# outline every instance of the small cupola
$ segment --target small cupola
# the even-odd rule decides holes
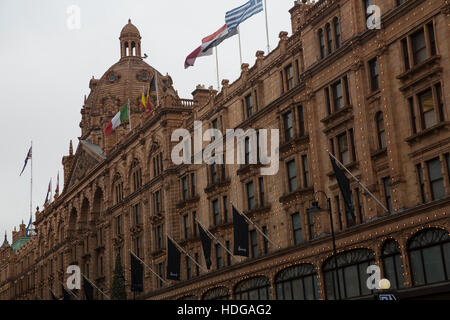
[[[136,57],[141,58],[141,38],[140,33],[136,26],[131,23],[131,19],[129,19],[127,24],[123,27],[119,37],[120,41],[121,51],[121,58],[130,57]]]

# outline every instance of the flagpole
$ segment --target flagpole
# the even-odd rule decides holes
[[[129,130],[131,133],[132,127],[131,112],[130,100],[128,97],[128,105],[129,121]]]
[[[267,42],[267,54],[269,54],[270,50],[269,37],[268,22],[267,5],[267,0],[264,0],[265,17],[266,32]]]
[[[337,158],[332,154],[329,152],[328,152],[331,157],[335,160],[343,167],[345,171],[351,175],[366,192],[374,199],[376,203],[380,205],[387,213],[391,213],[390,212],[375,196],[362,184],[360,180],[355,177]]]
[[[220,90],[219,73],[219,68],[218,51],[217,46],[215,46],[216,63],[216,68],[217,82],[217,86],[219,92]]]
[[[68,292],[72,295],[78,300],[80,300],[80,299],[72,290],[68,289],[67,288],[67,292]],[[64,289],[64,283],[58,279],[57,280],[63,287]]]
[[[33,157],[34,159],[33,152],[33,141],[31,141],[31,168],[30,185],[30,217],[32,217],[32,202],[33,180]]]
[[[194,259],[188,254],[186,250],[185,250],[175,241],[169,236],[167,236],[182,252],[188,257],[199,267],[205,272],[207,272],[207,270],[202,266]]]
[[[238,33],[239,43],[239,47],[240,59],[240,63],[242,67],[242,50],[241,41],[240,28],[241,27],[237,26]]]
[[[279,249],[280,249],[280,246],[279,246],[272,241],[253,221],[242,212],[240,210],[239,211],[235,205],[231,202],[232,206],[237,210],[237,212],[249,221],[261,235],[275,247]]]
[[[196,219],[195,220],[202,228],[204,230],[211,236],[212,236],[217,243],[221,246],[238,262],[240,262],[240,260],[225,246],[221,243],[217,237],[216,237],[206,228]]]
[[[141,259],[135,254],[131,251],[129,252],[137,259],[146,267],[156,276],[163,282],[166,284],[168,283],[159,275],[149,266]]]
[[[85,276],[82,274],[81,274],[86,281],[87,281],[101,293],[110,300],[111,300],[110,296],[109,296],[106,294],[101,290],[93,283]]]
[[[159,72],[155,71],[156,81],[155,80],[156,84],[156,88],[157,100],[157,104],[159,108],[160,103],[159,96],[159,92],[158,77],[158,73]]]

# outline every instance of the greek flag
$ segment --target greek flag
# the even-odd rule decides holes
[[[225,18],[228,29],[231,30],[238,27],[238,25],[246,20],[252,16],[262,11],[263,11],[263,4],[262,0],[251,0],[243,5],[232,10],[227,12]]]

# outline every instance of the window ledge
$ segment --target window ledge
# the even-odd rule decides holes
[[[429,128],[422,131],[411,136],[406,138],[405,141],[410,145],[412,145],[430,135],[446,128],[450,125],[450,121],[445,121],[437,124]]]
[[[423,70],[429,70],[433,65],[437,64],[441,57],[440,55],[436,55],[426,59],[426,60],[421,63],[414,66],[409,70],[397,76],[397,79],[401,80],[403,82],[414,76],[417,73]]]
[[[219,188],[228,186],[231,184],[231,180],[228,178],[213,184],[210,184],[204,189],[205,193],[210,193]]]
[[[382,157],[387,156],[387,148],[385,147],[386,148],[379,149],[371,153],[371,157],[372,159],[376,159]]]
[[[346,168],[351,171],[351,170],[356,169],[359,167],[359,161],[354,161],[344,166],[346,167]],[[330,178],[334,177],[335,175],[334,171],[331,171],[327,173],[327,176]]]
[[[282,143],[279,149],[280,151],[280,153],[284,153],[288,151],[293,147],[298,146],[298,145],[308,143],[310,139],[309,138],[309,134],[306,134],[302,136],[297,136],[290,139],[289,141]]]
[[[297,189],[297,190],[286,194],[280,197],[279,200],[280,203],[285,204],[290,201],[297,199],[301,199],[305,195],[314,193],[314,189],[313,187],[309,187],[307,188]]]
[[[197,194],[196,196],[190,197],[189,197],[185,200],[183,200],[177,203],[176,205],[177,209],[180,209],[185,207],[190,204],[194,203],[200,200],[200,198]]]
[[[347,105],[337,111],[335,111],[326,117],[321,120],[320,121],[326,125],[338,118],[343,116],[351,112],[353,108],[352,105]]]

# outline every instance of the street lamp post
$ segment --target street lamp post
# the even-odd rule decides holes
[[[341,298],[340,287],[340,283],[339,278],[336,272],[337,272],[337,259],[336,261],[337,256],[336,243],[334,230],[333,217],[331,207],[331,201],[330,199],[324,191],[318,190],[320,191],[315,192],[314,195],[314,200],[316,200],[312,202],[312,207],[308,210],[313,213],[321,211],[322,210],[319,205],[319,203],[316,198],[316,195],[320,193],[324,195],[326,199],[327,203],[327,209],[329,214],[330,222],[330,227],[332,240],[333,258],[334,266],[334,270],[332,275],[333,281],[333,289],[334,291],[335,280],[335,276],[337,280],[338,300],[342,299]]]

